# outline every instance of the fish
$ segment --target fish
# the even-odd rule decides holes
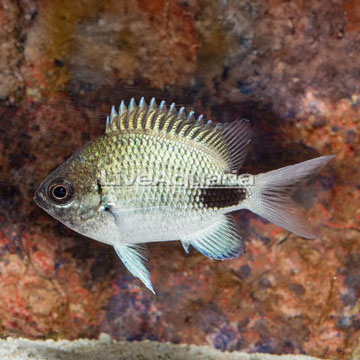
[[[210,259],[221,260],[237,258],[246,251],[234,214],[236,210],[246,209],[300,237],[314,239],[316,235],[301,208],[294,202],[292,194],[295,188],[326,165],[335,155],[326,155],[275,170],[255,175],[240,173],[252,135],[251,124],[246,118],[223,123],[205,119],[203,115],[198,116],[182,107],[178,110],[173,102],[169,107],[163,100],[158,106],[154,98],[147,104],[143,97],[137,104],[133,97],[127,107],[122,100],[117,112],[114,106],[106,120],[105,134],[85,145],[45,178],[36,191],[34,197],[35,203],[53,217],[71,229],[87,237],[112,246],[127,269],[155,294],[149,272],[146,266],[147,257],[143,245],[151,242],[180,241],[188,254],[190,245]]]

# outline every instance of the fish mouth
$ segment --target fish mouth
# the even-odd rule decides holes
[[[37,190],[34,195],[33,199],[36,204],[40,207],[44,209],[46,209],[48,206],[47,202],[46,202],[43,193],[38,190]]]

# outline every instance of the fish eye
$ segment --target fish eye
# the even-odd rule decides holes
[[[67,193],[68,191],[66,187],[62,185],[57,185],[53,188],[52,193],[53,197],[55,197],[57,199],[62,199],[67,196]]]
[[[62,178],[59,178],[52,181],[48,187],[47,196],[48,194],[49,199],[58,204],[59,204],[63,205],[68,203],[72,200],[73,196],[73,187],[71,183],[71,182],[66,179]]]

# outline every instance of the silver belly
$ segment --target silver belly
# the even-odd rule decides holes
[[[144,209],[138,210],[123,211],[123,215],[121,218],[121,223],[117,226],[116,231],[112,235],[112,242],[115,243],[119,241],[123,243],[141,243],[178,240],[184,239],[190,235],[211,225],[220,212],[216,211],[189,211],[171,208],[167,209],[161,209],[157,208],[144,211]]]

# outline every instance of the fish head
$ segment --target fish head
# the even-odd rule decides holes
[[[94,234],[99,231],[98,227],[101,223],[105,225],[107,220],[104,216],[101,210],[101,194],[99,191],[94,169],[94,165],[90,162],[84,160],[80,153],[73,156],[46,177],[44,181],[39,186],[35,193],[34,198],[36,204],[56,219],[72,229],[84,235],[95,238]]]

